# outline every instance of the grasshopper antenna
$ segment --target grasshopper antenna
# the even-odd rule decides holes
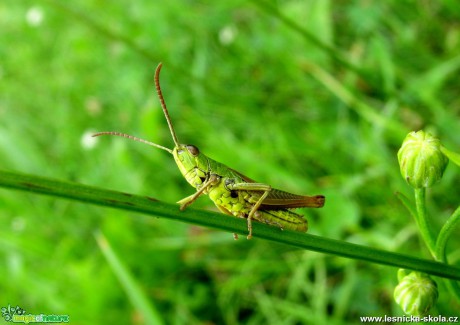
[[[118,136],[126,138],[143,143],[152,146],[159,148],[163,150],[167,151],[172,154],[173,153],[171,149],[162,146],[146,140],[137,137],[122,133],[118,132],[108,131],[110,132],[99,132],[92,135],[92,137],[95,137],[103,135],[107,135]]]
[[[179,147],[179,143],[175,132],[164,100],[161,89],[159,79],[160,72],[162,67],[162,63],[159,63],[159,64],[156,69],[154,78],[156,90],[166,119],[172,136],[174,142],[176,147]]]

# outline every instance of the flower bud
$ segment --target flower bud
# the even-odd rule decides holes
[[[407,135],[398,153],[398,159],[402,176],[412,187],[416,188],[429,187],[436,183],[441,179],[449,160],[441,151],[441,142],[429,133],[422,131],[412,132]]]
[[[398,273],[399,284],[396,287],[394,291],[394,298],[396,302],[406,314],[422,317],[426,315],[432,306],[436,303],[438,296],[437,284],[426,274],[414,271],[404,276],[405,270],[400,269]]]

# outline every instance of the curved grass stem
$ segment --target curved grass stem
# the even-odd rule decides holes
[[[191,209],[180,211],[178,205],[168,204],[146,196],[140,196],[93,187],[80,184],[67,182],[31,175],[0,171],[0,187],[9,188],[74,200],[119,209],[133,211],[157,217],[162,217],[199,225],[215,228],[233,233],[246,234],[247,228],[245,220],[208,211]],[[460,268],[442,263],[390,252],[374,248],[293,231],[284,230],[260,223],[253,223],[254,236],[272,241],[289,245],[300,248],[374,263],[419,271],[434,275],[451,279],[460,280]]]

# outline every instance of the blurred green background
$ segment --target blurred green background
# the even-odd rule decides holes
[[[2,0],[0,8],[0,169],[23,172],[154,197],[167,202],[176,202],[195,191],[182,178],[169,153],[121,138],[89,138],[94,131],[120,131],[172,148],[172,141],[153,87],[153,73],[160,60],[164,64],[161,77],[162,89],[180,142],[196,144],[206,154],[259,181],[297,194],[325,194],[326,206],[320,210],[300,210],[309,219],[309,233],[428,258],[413,220],[393,194],[398,191],[412,197],[412,190],[400,177],[396,153],[406,133],[423,128],[439,136],[447,148],[458,151],[460,144],[460,78],[460,5],[457,0],[433,1],[234,1],[90,1],[50,1]],[[68,314],[72,324],[145,324],[155,318],[169,324],[359,324],[359,316],[404,315],[393,299],[397,269],[299,250],[257,239],[234,241],[231,234],[171,221],[0,188],[0,307],[17,304],[32,314]],[[441,183],[428,191],[429,212],[436,232],[457,206],[460,193],[458,168],[450,164]],[[459,308],[440,282],[440,300],[430,314],[457,315]],[[108,262],[96,240],[106,238],[120,265]],[[459,238],[449,244],[449,261],[458,265],[460,259]],[[210,199],[200,198],[193,208],[215,209]],[[120,270],[125,270],[134,281],[120,282]]]

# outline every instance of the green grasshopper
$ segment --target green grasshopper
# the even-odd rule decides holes
[[[180,210],[183,210],[203,194],[207,194],[221,212],[233,216],[247,219],[248,233],[247,239],[252,238],[252,220],[254,220],[285,229],[306,232],[308,228],[307,220],[303,216],[292,211],[289,209],[305,207],[319,208],[324,205],[325,197],[321,195],[313,196],[298,195],[275,189],[269,185],[257,182],[231,168],[208,157],[199,151],[197,147],[193,145],[180,144],[175,133],[160,87],[159,76],[162,65],[160,62],[155,72],[155,85],[158,96],[175,145],[172,150],[157,144],[129,135],[117,132],[99,132],[92,136],[109,135],[120,136],[144,143],[164,150],[172,154],[180,171],[189,184],[198,190],[193,194],[177,202],[180,206]],[[238,239],[235,233],[233,238]]]

